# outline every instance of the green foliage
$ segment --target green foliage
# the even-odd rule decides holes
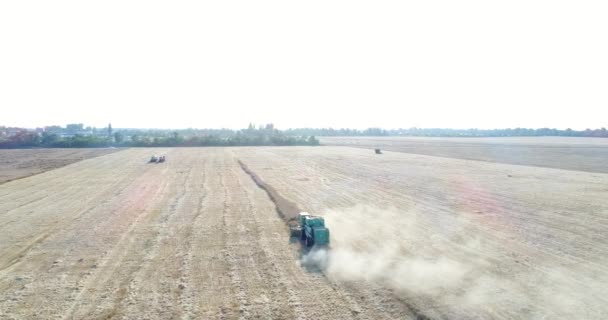
[[[124,141],[124,137],[122,133],[118,131],[114,133],[114,141],[115,143],[120,144]]]
[[[219,129],[190,129],[176,130],[120,129],[113,130],[111,124],[102,129],[88,128],[90,134],[83,134],[71,135],[60,127],[50,127],[53,131],[38,133],[30,130],[15,128],[0,127],[0,148],[58,147],[62,148],[103,147],[115,146],[120,147],[191,147],[204,146],[294,146],[298,145],[315,146],[319,145],[319,141],[316,136],[418,136],[445,137],[490,137],[513,136],[562,136],[585,137],[608,137],[606,128],[578,131],[570,129],[562,130],[546,128],[534,129],[523,128],[486,130],[472,129],[411,128],[386,130],[378,128],[369,128],[364,130],[352,129],[313,128],[291,129],[284,131],[280,131],[271,124],[257,126],[251,122],[246,129],[241,130]]]
[[[56,134],[55,134],[44,132],[41,137],[41,144],[44,145],[52,145],[58,141],[59,141],[59,136]]]
[[[28,131],[24,129],[20,129],[9,137],[5,139],[0,140],[0,148],[23,148],[34,147],[40,144],[42,140],[41,136],[34,132]]]
[[[315,145],[319,145],[319,140],[314,137],[315,136],[310,136],[307,141],[309,145],[313,146]]]
[[[254,124],[249,124],[248,128],[236,131],[227,129],[190,129],[169,131],[161,130],[117,129],[112,132],[111,125],[108,125],[107,130],[92,130],[90,135],[75,135],[62,137],[58,134],[46,132],[39,134],[23,129],[8,139],[0,140],[0,148],[47,147],[75,148],[92,147],[107,147],[111,146],[126,147],[186,147],[209,146],[272,146],[319,145],[319,141],[313,136],[300,136],[286,135],[275,128],[273,124],[269,124],[256,128]],[[68,133],[58,130],[60,134],[68,135]]]

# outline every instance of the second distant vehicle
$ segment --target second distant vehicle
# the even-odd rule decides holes
[[[164,155],[160,156],[154,155],[150,158],[149,163],[159,163],[164,162],[166,161],[166,157]]]

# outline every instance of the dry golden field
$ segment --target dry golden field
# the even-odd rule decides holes
[[[377,155],[363,148],[336,147],[128,149],[86,160],[0,185],[0,319],[603,319],[608,317],[608,174],[393,152]],[[325,217],[333,239],[330,248],[306,251],[289,239],[287,226],[278,214],[276,205],[240,166],[239,161],[293,206]],[[166,164],[147,164],[150,154],[167,154]]]
[[[88,149],[0,149],[0,184],[9,181],[29,176],[57,168],[86,159],[119,151],[120,149],[102,148]]]
[[[486,138],[444,138],[422,137],[320,137],[321,143],[330,146],[344,146],[364,148],[379,148],[390,151],[454,158],[543,167],[581,171],[608,173],[608,139],[602,138],[567,137],[508,137]]]

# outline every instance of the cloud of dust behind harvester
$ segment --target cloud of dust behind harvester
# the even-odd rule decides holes
[[[569,286],[571,282],[563,271],[557,268],[542,274],[521,275],[537,279],[539,286],[523,287],[519,284],[487,271],[495,267],[493,263],[474,255],[464,260],[446,252],[446,248],[455,248],[459,251],[478,252],[484,245],[483,239],[473,236],[459,243],[446,246],[447,242],[455,242],[431,231],[418,214],[401,212],[395,209],[382,209],[365,206],[358,206],[342,210],[330,210],[323,214],[332,233],[331,249],[313,250],[302,257],[299,263],[306,266],[314,265],[320,267],[330,279],[338,281],[366,281],[389,287],[408,296],[427,298],[448,309],[460,310],[473,318],[473,314],[483,317],[481,312],[491,310],[495,306],[521,309],[528,319],[543,319],[548,316],[583,315],[586,307],[581,301],[585,293],[575,293]],[[459,219],[450,223],[466,223]]]

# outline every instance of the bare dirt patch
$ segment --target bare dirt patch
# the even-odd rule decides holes
[[[100,148],[80,149],[58,149],[52,148],[50,149],[0,149],[0,184],[17,179],[37,174],[65,166],[82,160],[96,157],[120,151],[121,149]]]

